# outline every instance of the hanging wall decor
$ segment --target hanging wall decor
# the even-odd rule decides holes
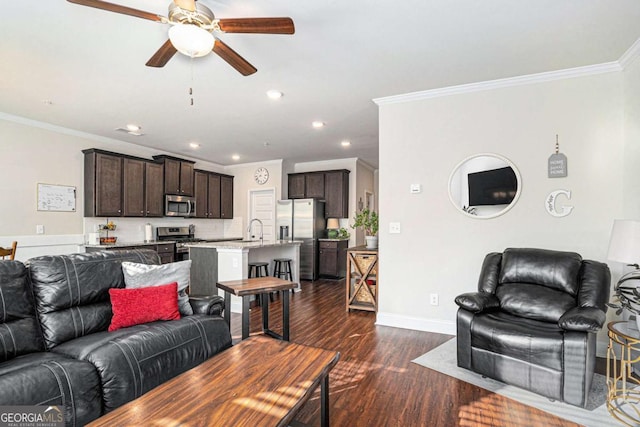
[[[571,200],[571,191],[567,190],[560,189],[552,191],[546,198],[545,201],[545,208],[547,212],[551,215],[555,217],[564,217],[570,214],[574,207],[572,206],[561,206],[560,211],[556,206],[556,201],[559,194],[565,195],[567,199]]]
[[[559,152],[559,148],[558,135],[556,135],[556,146],[555,153],[550,156],[548,160],[548,178],[558,178],[567,177],[567,157],[563,154]]]

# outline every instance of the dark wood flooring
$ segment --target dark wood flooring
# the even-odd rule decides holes
[[[330,375],[330,406],[332,426],[404,426],[450,427],[455,426],[528,426],[567,427],[575,424],[472,385],[415,364],[410,361],[447,341],[452,336],[375,325],[375,313],[362,311],[345,312],[345,289],[343,280],[321,280],[313,282],[302,282],[303,291],[291,297],[291,342],[340,351],[342,357]],[[297,421],[319,427],[319,394],[315,395],[300,411]],[[272,330],[281,331],[281,303],[277,300],[271,304],[270,315]],[[261,333],[261,310],[257,307],[251,311],[251,333]],[[241,338],[240,315],[234,314],[232,318],[232,334],[235,342]]]

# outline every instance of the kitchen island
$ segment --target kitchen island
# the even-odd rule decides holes
[[[300,262],[300,249],[301,241],[276,240],[263,242],[257,241],[232,241],[197,243],[189,244],[189,256],[192,261],[191,272],[190,295],[218,295],[216,283],[220,281],[239,280],[248,278],[249,269],[248,264],[252,262],[269,262],[269,273],[273,275],[273,259],[278,258],[288,258],[292,260],[291,264],[293,280],[297,285],[296,291],[300,290],[299,278]],[[241,299],[234,296],[231,303],[231,312],[241,313],[242,309]]]

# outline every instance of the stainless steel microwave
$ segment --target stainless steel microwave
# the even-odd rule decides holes
[[[165,195],[165,216],[191,217],[195,216],[196,212],[196,203],[195,198],[191,197],[184,196],[170,195]]]

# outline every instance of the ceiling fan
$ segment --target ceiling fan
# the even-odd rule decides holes
[[[254,74],[257,69],[226,44],[214,36],[214,32],[237,33],[293,34],[295,30],[293,20],[287,17],[267,18],[241,18],[217,19],[209,8],[193,0],[173,0],[169,6],[168,17],[100,0],[66,0],[72,3],[136,17],[171,25],[169,32],[169,38],[149,60],[145,65],[153,67],[163,67],[178,51],[190,57],[197,57],[205,55],[212,51],[218,55],[244,76]]]

